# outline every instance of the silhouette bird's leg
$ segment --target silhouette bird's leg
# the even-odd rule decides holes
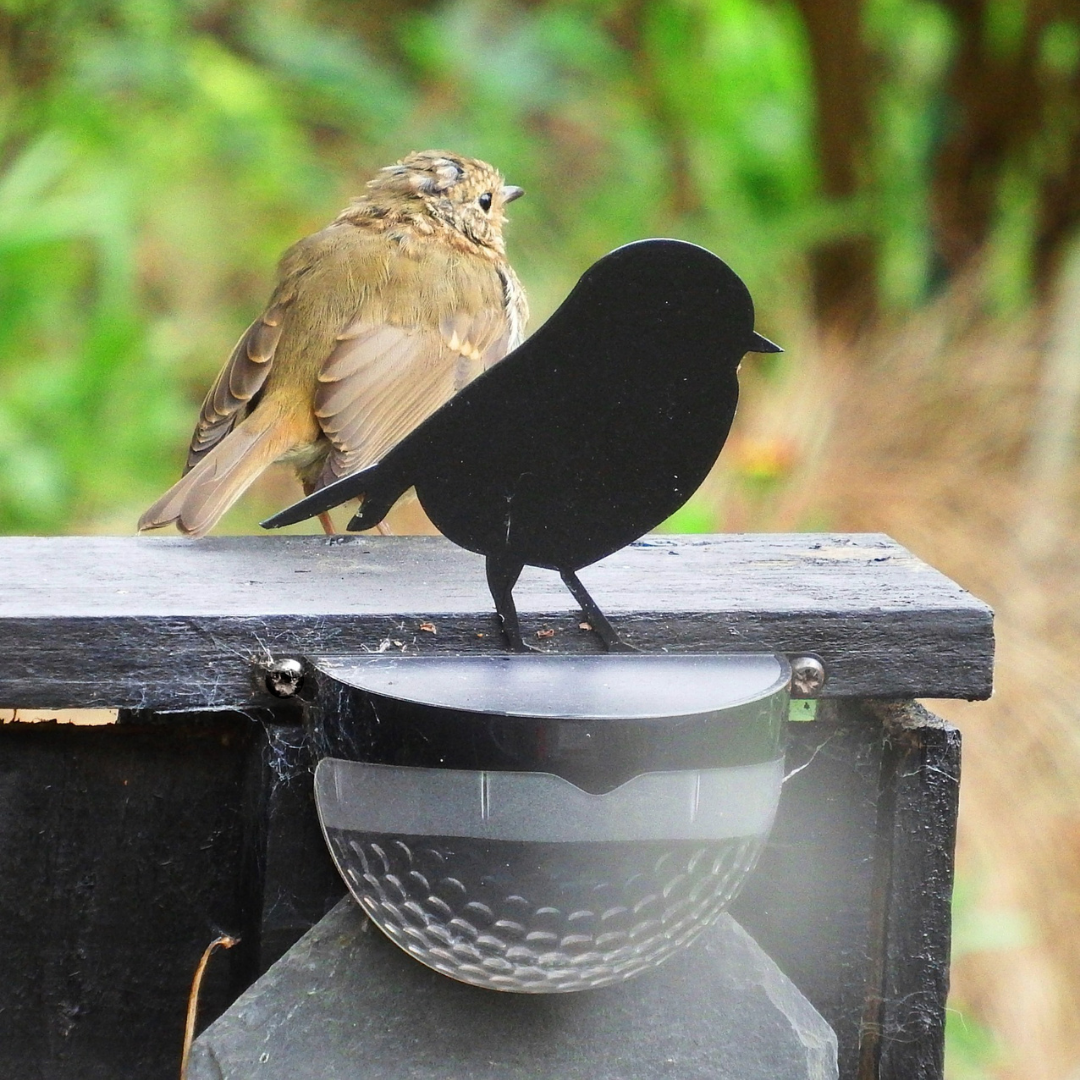
[[[337,530],[328,510],[318,514],[318,519],[325,535],[337,535]],[[380,521],[376,526],[379,533],[385,536],[393,535],[392,529],[384,521]],[[305,496],[311,495],[316,489],[315,483],[302,483]]]
[[[587,620],[604,645],[605,649],[610,652],[635,652],[639,650],[621,640],[614,629],[573,571],[565,570],[560,572],[563,581],[580,606]]]
[[[486,562],[487,582],[498,614],[501,621],[503,632],[512,651],[517,652],[535,651],[522,638],[512,591],[523,569],[524,564],[514,560],[501,560],[493,556],[488,556]]]

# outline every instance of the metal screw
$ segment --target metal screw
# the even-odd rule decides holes
[[[267,689],[272,695],[282,698],[287,698],[295,695],[301,688],[303,681],[303,667],[299,660],[291,659],[283,659],[270,662],[266,667],[265,681]]]
[[[826,680],[826,673],[825,668],[821,660],[814,656],[799,656],[791,658],[792,680],[792,696],[800,698],[812,698],[817,696],[823,688]]]

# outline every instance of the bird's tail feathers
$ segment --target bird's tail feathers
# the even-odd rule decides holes
[[[290,448],[276,425],[257,420],[254,414],[240,424],[209,452],[152,506],[140,518],[138,528],[140,532],[175,524],[182,533],[197,538],[209,531],[266,467]]]

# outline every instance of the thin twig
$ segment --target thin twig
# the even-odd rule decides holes
[[[180,1080],[187,1080],[189,1057],[194,1038],[201,984],[209,960],[214,951],[219,947],[228,949],[238,944],[239,939],[228,935],[222,935],[211,942],[204,951],[196,970],[189,995],[183,1048],[180,1071]]]

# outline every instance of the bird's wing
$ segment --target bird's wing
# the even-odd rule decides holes
[[[244,332],[204,399],[198,421],[191,440],[185,472],[189,471],[204,455],[221,441],[252,409],[260,391],[264,387],[302,280],[309,270],[315,257],[326,247],[328,229],[297,242],[285,252],[278,266],[277,283],[266,310]]]
[[[286,304],[272,303],[266,311],[246,329],[204,399],[197,424],[191,440],[185,472],[189,471],[206,453],[220,442],[247,413],[249,404],[264,384],[282,331]]]
[[[319,374],[315,402],[315,415],[333,448],[319,481],[320,487],[374,463],[484,369],[506,354],[509,338],[508,320],[497,292],[487,304],[470,313],[460,308],[442,316],[434,326],[399,326],[361,316],[342,332]]]

